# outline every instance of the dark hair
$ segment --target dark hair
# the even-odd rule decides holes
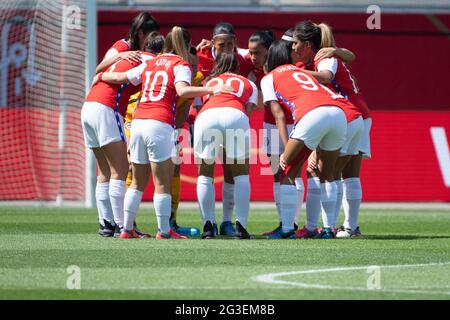
[[[309,41],[313,43],[314,47],[318,50],[321,46],[321,40],[322,42],[321,35],[321,28],[317,25],[315,24],[311,21],[305,21],[298,23],[295,27],[294,33],[294,37],[302,41]]]
[[[291,29],[286,30],[283,35],[281,39],[280,40],[285,42],[289,44],[292,44],[293,40],[294,28],[289,28]]]
[[[217,24],[216,24],[213,30],[213,34],[212,36],[213,38],[219,35],[224,35],[235,36],[236,34],[234,28],[231,23],[225,22],[221,22]]]
[[[267,67],[268,72],[272,71],[272,70],[281,65],[288,64],[292,64],[291,52],[292,50],[290,45],[283,41],[274,41],[270,47],[268,52]]]
[[[213,68],[207,79],[209,80],[210,79],[224,73],[229,72],[237,72],[239,66],[239,62],[235,53],[228,53],[222,52],[215,59]]]
[[[128,36],[130,43],[130,50],[132,51],[140,49],[139,44],[139,31],[142,31],[144,35],[146,35],[153,31],[159,31],[160,27],[158,23],[154,17],[148,12],[141,12],[133,19],[130,30]]]
[[[266,31],[258,31],[252,34],[249,39],[249,42],[256,42],[261,45],[268,49],[272,43],[275,39],[275,36],[273,32],[269,30],[264,30]]]
[[[189,53],[192,55],[197,55],[198,52],[196,48],[197,47],[191,46],[189,50]]]
[[[179,26],[174,26],[171,31],[167,34],[164,45],[163,52],[166,53],[172,53],[180,56],[187,62],[189,58],[189,51],[191,47],[191,37],[187,29]]]
[[[155,32],[151,32],[147,37],[144,43],[144,51],[149,52],[155,54],[161,53],[163,49],[164,45],[164,37],[161,35]]]

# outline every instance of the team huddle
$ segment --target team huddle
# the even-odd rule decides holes
[[[153,199],[158,228],[156,239],[184,239],[201,233],[199,229],[182,227],[176,224],[180,189],[180,139],[184,127],[188,125],[192,137],[191,142],[198,169],[197,198],[203,224],[201,239],[214,239],[219,235],[242,239],[253,239],[247,228],[250,206],[250,156],[251,152],[250,117],[254,110],[264,107],[264,151],[270,159],[273,176],[273,195],[280,224],[273,230],[264,234],[268,239],[327,238],[348,238],[361,236],[358,221],[362,190],[359,176],[362,158],[370,158],[370,137],[371,119],[369,110],[348,67],[356,57],[351,51],[336,46],[330,27],[322,23],[318,25],[310,21],[303,21],[286,31],[279,41],[268,31],[257,31],[250,36],[247,49],[237,48],[236,34],[232,24],[221,22],[214,27],[211,40],[204,40],[194,47],[187,29],[176,26],[165,36],[160,35],[158,22],[146,11],[134,18],[127,39],[119,40],[110,48],[97,68],[97,74],[81,112],[81,119],[86,145],[94,151],[98,167],[96,196],[101,236],[127,239],[152,237],[137,227],[134,221],[150,176],[155,186]],[[223,216],[219,228],[216,221],[214,177],[215,164],[219,159],[224,171],[224,180],[222,188]],[[306,225],[299,227],[298,222],[305,191],[302,175],[304,165],[307,173]],[[337,226],[341,205],[345,213],[344,226]],[[317,225],[322,214],[323,228]],[[235,210],[235,224],[231,219]]]

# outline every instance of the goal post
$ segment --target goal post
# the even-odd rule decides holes
[[[87,152],[84,146],[80,115],[85,96],[95,72],[97,60],[97,39],[96,2],[91,0],[16,0],[14,1],[0,1],[0,118],[3,124],[0,128],[0,201],[37,201],[62,205],[71,202],[83,203],[90,207],[95,206],[95,185],[96,167],[91,151]]]

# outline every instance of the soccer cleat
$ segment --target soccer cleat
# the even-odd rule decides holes
[[[220,226],[220,235],[225,236],[234,236],[236,232],[236,231],[232,222],[230,221],[223,221]]]
[[[316,228],[312,231],[308,230],[305,225],[303,228],[299,229],[296,231],[295,232],[297,238],[301,239],[316,238],[319,233],[318,229]]]
[[[151,238],[151,234],[144,232],[137,227],[136,222],[134,222],[133,227],[134,231],[138,234],[140,238]]]
[[[103,219],[104,225],[103,225],[99,223],[99,227],[98,234],[103,237],[113,237],[114,235],[115,229],[115,225],[113,225],[109,222],[107,220]]]
[[[200,231],[198,228],[184,227],[179,227],[174,219],[172,222],[171,220],[171,228],[177,233],[184,236],[198,236],[200,235]]]
[[[254,239],[254,236],[250,235],[247,230],[243,227],[239,221],[236,221],[236,231],[234,235],[234,239],[238,240],[247,239]]]
[[[124,229],[122,226],[116,225],[115,224],[114,237],[116,238],[120,237],[121,234]]]
[[[201,236],[202,239],[213,239],[217,237],[213,224],[208,219],[205,224],[203,228],[203,232]]]
[[[266,232],[261,235],[265,236],[271,236],[273,234],[280,232],[282,228],[282,223],[280,222],[278,227],[273,230],[269,232]]]
[[[213,224],[214,236],[217,237],[219,233],[218,231],[218,228],[216,223]]]
[[[337,230],[336,237],[337,238],[357,238],[361,236],[361,234],[359,228],[359,226],[357,229],[353,230],[349,228],[344,228],[346,227],[342,226]]]
[[[283,232],[281,228],[280,231],[271,235],[266,238],[270,240],[285,239],[295,239],[297,238],[294,230],[287,232]]]
[[[161,233],[159,230],[158,232],[155,238],[157,239],[155,240],[159,240],[176,239],[187,239],[187,237],[185,236],[183,236],[177,233],[172,229],[169,229],[171,230],[167,233]]]
[[[134,229],[130,230],[126,230],[125,229],[121,232],[120,236],[120,239],[138,239],[142,238]]]
[[[333,232],[332,228],[322,228],[316,237],[318,239],[331,239],[335,238],[335,234]]]

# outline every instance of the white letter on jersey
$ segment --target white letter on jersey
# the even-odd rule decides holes
[[[377,5],[371,5],[367,8],[366,13],[370,14],[371,12],[371,16],[369,16],[366,22],[366,25],[369,30],[377,29],[381,29],[381,8]]]
[[[443,175],[444,183],[448,189],[450,186],[450,152],[446,135],[444,127],[431,127],[430,131],[433,141],[434,146],[437,156],[442,175]]]

